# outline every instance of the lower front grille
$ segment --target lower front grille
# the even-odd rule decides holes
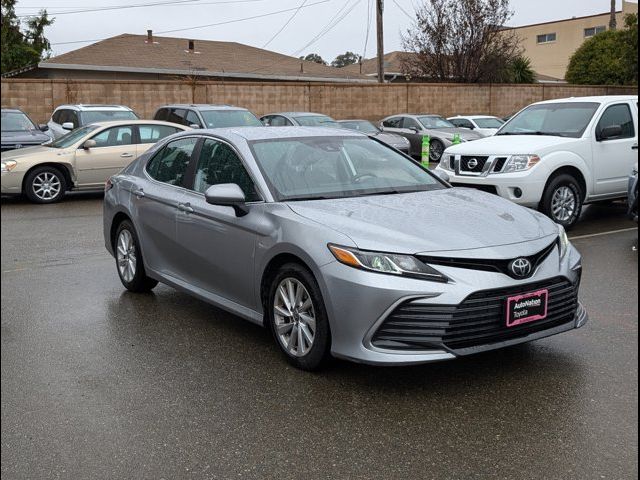
[[[573,284],[565,278],[559,277],[551,280],[497,290],[491,290],[474,293],[458,305],[423,304],[412,301],[401,304],[383,321],[371,340],[372,346],[392,350],[417,351],[444,347],[453,351],[488,345],[524,337],[528,335],[564,325],[573,321],[578,307],[578,293],[579,283]],[[548,313],[546,319],[506,328],[506,303],[508,297],[535,291],[542,289],[549,289]]]

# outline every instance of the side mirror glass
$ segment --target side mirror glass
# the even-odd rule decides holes
[[[618,125],[613,125],[605,127],[601,130],[599,136],[598,140],[602,141],[611,139],[622,136],[623,132],[622,126]]]
[[[236,184],[219,184],[210,186],[205,193],[205,198],[206,202],[212,205],[227,206],[234,208],[236,215],[240,217],[250,213],[246,205],[246,198],[241,188]]]
[[[84,142],[82,146],[83,149],[88,150],[97,146],[96,141],[92,139],[89,139]]]
[[[74,130],[74,124],[71,122],[65,122],[61,125],[63,129],[68,130]]]

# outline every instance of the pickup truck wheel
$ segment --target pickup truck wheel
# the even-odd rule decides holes
[[[582,190],[577,180],[572,176],[568,174],[560,174],[550,181],[545,190],[541,204],[541,211],[551,218],[555,222],[562,225],[568,229],[573,227],[577,222],[581,214],[583,202],[583,195]]]
[[[36,168],[30,172],[25,179],[24,186],[25,193],[29,200],[35,203],[46,204],[60,201],[64,195],[67,187],[65,178],[61,171],[54,167],[47,166]]]

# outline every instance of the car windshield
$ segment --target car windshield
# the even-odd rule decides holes
[[[441,117],[437,116],[422,116],[418,118],[419,122],[427,129],[434,129],[453,128],[457,128],[452,123],[445,119]]]
[[[375,134],[380,133],[379,129],[369,121],[342,121],[344,122],[339,122],[342,127],[347,129],[359,131],[368,134]]]
[[[84,126],[92,123],[109,121],[130,120],[137,120],[138,116],[132,111],[106,110],[93,110],[89,111],[81,111],[82,123]]]
[[[208,110],[206,111],[201,111],[202,116],[206,124],[206,128],[224,128],[248,126],[264,126],[253,113],[245,110]]]
[[[58,139],[49,145],[47,146],[54,148],[62,148],[60,149],[68,148],[75,144],[79,141],[85,136],[95,130],[99,128],[97,125],[89,125],[72,131],[69,133]]]
[[[485,128],[496,129],[501,127],[504,123],[503,121],[497,118],[474,118],[473,120],[479,128]]]
[[[21,112],[1,112],[1,132],[8,132],[29,131],[37,129],[37,128],[27,116],[27,115]]]
[[[393,194],[424,191],[446,188],[429,173],[418,165],[392,149],[366,137],[311,137],[307,138],[262,140],[251,142],[251,147],[260,169],[271,187],[275,198],[280,201],[290,201],[320,199],[330,199],[383,194]]]
[[[294,117],[299,125],[304,126],[317,127],[315,126],[332,127],[341,127],[335,120],[330,117],[322,115],[309,115],[307,116],[300,116]]]
[[[582,136],[600,104],[592,102],[567,102],[565,103],[555,103],[532,105],[511,118],[509,122],[504,125],[496,135],[543,135],[578,138]]]

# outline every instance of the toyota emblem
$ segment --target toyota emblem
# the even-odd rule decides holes
[[[532,263],[528,259],[524,258],[519,258],[511,262],[509,268],[513,275],[518,278],[526,278],[530,276],[532,272],[533,268]]]
[[[472,158],[467,161],[467,165],[469,169],[475,169],[478,165],[479,163],[477,159],[476,158]]]

